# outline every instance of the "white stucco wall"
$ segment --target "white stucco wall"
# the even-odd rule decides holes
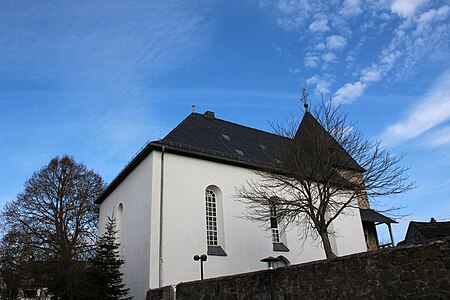
[[[118,216],[118,208],[121,203],[123,206],[123,212],[122,217],[118,222],[120,229],[119,233],[123,257],[125,263],[122,269],[124,273],[124,281],[131,290],[131,296],[136,297],[133,299],[142,299],[149,287],[149,273],[150,237],[151,204],[152,186],[153,152],[137,166],[126,178],[102,203],[100,207],[100,211],[99,228],[100,234],[104,231],[108,216],[111,217],[114,210],[114,217]]]
[[[226,257],[210,256],[205,264],[205,277],[213,277],[250,271],[267,268],[259,259],[269,256],[283,255],[293,264],[326,258],[321,246],[309,239],[303,245],[298,236],[299,228],[294,226],[286,234],[287,244],[289,252],[276,252],[272,251],[271,233],[263,228],[258,224],[242,218],[245,206],[233,198],[235,187],[242,185],[247,179],[256,177],[252,172],[246,169],[207,161],[170,154],[166,154],[165,161],[164,210],[164,249],[163,254],[164,264],[164,284],[173,284],[183,281],[199,279],[199,263],[192,260],[194,254],[206,254],[205,189],[211,185],[219,187],[222,193],[225,243],[223,247],[227,255]],[[336,241],[338,256],[366,250],[361,223],[358,213],[350,218],[346,217],[335,221],[334,225],[339,232]],[[151,226],[158,226],[154,219]]]
[[[332,227],[336,233],[333,238],[335,242],[335,248],[332,248],[337,256],[342,256],[364,251],[368,251],[364,237],[364,233],[360,216],[359,209],[355,208],[347,207],[332,223]]]
[[[235,187],[242,185],[247,179],[257,177],[251,171],[243,168],[177,155],[165,153],[164,176],[163,264],[163,285],[174,284],[184,281],[200,279],[200,264],[193,260],[193,255],[207,254],[205,204],[205,189],[211,185],[219,187],[222,194],[223,224],[224,241],[219,241],[228,256],[208,256],[208,260],[204,263],[205,278],[246,272],[267,268],[259,259],[269,256],[284,256],[293,264],[326,258],[321,245],[308,239],[303,243],[298,236],[299,228],[290,225],[285,235],[288,252],[276,252],[272,250],[271,232],[262,228],[261,224],[254,223],[242,217],[245,207],[242,203],[233,198]],[[105,219],[121,202],[124,206],[121,237],[125,250],[125,281],[132,290],[133,299],[145,299],[146,289],[159,287],[159,235],[160,221],[159,217],[161,152],[153,151],[114,191],[101,205],[100,228],[104,227]],[[333,226],[339,233],[333,241],[338,255],[343,255],[366,250],[360,217],[358,212],[350,217],[345,216],[334,221]]]

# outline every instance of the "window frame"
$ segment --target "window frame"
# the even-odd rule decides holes
[[[214,256],[228,256],[224,250],[224,228],[223,219],[222,196],[221,190],[217,186],[213,185],[209,185],[205,190],[205,196],[204,200],[205,206],[206,236],[207,254]]]
[[[217,206],[216,195],[212,189],[206,189],[205,192],[206,216],[206,224],[207,242],[207,246],[217,246],[219,245],[217,217]]]
[[[286,252],[290,251],[288,247],[285,244],[286,240],[285,233],[281,231],[280,230],[280,225],[281,225],[278,220],[276,204],[277,200],[274,196],[274,198],[270,200],[270,208],[269,212],[270,222],[271,236],[273,247],[273,251],[279,251]]]

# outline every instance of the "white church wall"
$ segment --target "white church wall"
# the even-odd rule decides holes
[[[367,251],[367,247],[365,242],[363,229],[359,209],[355,208],[347,207],[341,215],[340,215],[332,222],[333,228],[336,232],[336,234],[334,238],[335,242],[335,246],[334,250],[336,255],[341,256],[347,255],[359,252]],[[361,238],[354,238],[356,237],[363,237]]]
[[[122,272],[124,272],[124,281],[131,290],[131,295],[138,299],[143,299],[149,287],[148,281],[149,277],[150,231],[151,208],[150,207],[152,191],[152,170],[153,152],[137,166],[124,180],[102,203],[100,207],[99,230],[103,234],[108,215],[110,218],[113,214],[117,219],[117,228],[120,229],[118,234],[121,245],[120,251],[125,262],[122,268]]]
[[[235,187],[245,183],[247,179],[257,176],[247,169],[166,153],[165,164],[164,205],[164,248],[163,252],[164,268],[164,284],[173,284],[178,282],[199,279],[199,263],[193,261],[193,255],[198,254],[206,254],[205,189],[211,185],[217,186],[221,190],[223,207],[225,241],[218,241],[228,256],[208,256],[208,260],[205,264],[205,278],[264,269],[266,266],[258,260],[265,257],[283,255],[293,264],[325,258],[324,253],[319,243],[313,242],[309,239],[303,243],[297,234],[302,231],[297,227],[293,226],[286,233],[287,247],[291,250],[287,252],[272,251],[271,233],[266,228],[267,224],[254,223],[241,217],[246,207],[233,198]],[[336,221],[336,226],[343,230],[341,238],[336,240],[339,255],[366,250],[361,224],[355,224],[359,221],[357,217],[348,220]],[[152,226],[158,227],[157,220],[153,219]],[[152,271],[158,266],[151,265]],[[152,281],[151,288],[157,287]],[[347,245],[340,245],[341,241]]]
[[[219,231],[219,244],[226,252],[227,256],[208,256],[208,260],[204,263],[204,273],[207,278],[258,270],[267,268],[259,259],[269,256],[284,256],[293,264],[322,259],[325,257],[320,241],[304,240],[300,238],[301,230],[295,226],[288,226],[283,239],[290,252],[273,251],[272,247],[271,232],[267,228],[269,224],[254,223],[242,217],[246,207],[234,198],[236,187],[245,183],[247,179],[257,177],[248,169],[172,154],[165,152],[164,175],[163,266],[163,285],[174,284],[183,281],[196,280],[200,278],[199,262],[193,261],[193,255],[207,254],[205,203],[205,189],[211,185],[220,189],[215,195],[221,196],[222,208],[222,220],[218,222],[224,226]],[[160,222],[159,213],[161,174],[161,152],[153,150],[102,203],[100,213],[100,231],[104,230],[105,221],[122,203],[123,207],[122,217],[119,221],[121,230],[120,238],[124,248],[124,256],[126,263],[123,268],[125,282],[131,288],[134,299],[145,299],[147,288],[155,288],[159,286],[159,234]],[[338,256],[366,250],[359,213],[354,216],[341,218],[332,224],[340,231],[340,236],[333,240]]]

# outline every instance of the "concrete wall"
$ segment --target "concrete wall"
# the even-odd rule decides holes
[[[340,258],[330,262],[326,261],[315,262],[281,268],[271,271],[262,271],[193,282],[181,283],[176,286],[176,300],[193,299],[258,299],[262,300],[269,299],[285,300],[302,299],[450,299],[450,238],[442,240],[436,240],[424,244],[405,246],[362,253]],[[169,299],[169,287],[155,291],[148,291],[147,300]]]

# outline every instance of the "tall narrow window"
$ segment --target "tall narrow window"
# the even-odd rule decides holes
[[[210,246],[217,246],[218,244],[217,220],[217,208],[216,197],[215,193],[211,190],[206,189],[206,214],[207,236],[207,245]]]
[[[207,254],[217,256],[227,256],[226,252],[223,250],[224,244],[224,229],[221,192],[219,188],[215,186],[209,186],[205,191],[206,217],[206,226],[207,248]]]
[[[274,251],[282,251],[286,252],[290,250],[287,247],[283,242],[286,242],[285,236],[284,238],[282,238],[282,234],[280,231],[280,225],[278,221],[277,208],[276,203],[276,199],[273,199],[273,200],[270,206],[270,223],[273,248]]]
[[[279,233],[277,217],[276,206],[275,204],[272,204],[270,210],[270,217],[272,236],[272,242],[275,243],[279,243],[280,241],[280,233]]]

